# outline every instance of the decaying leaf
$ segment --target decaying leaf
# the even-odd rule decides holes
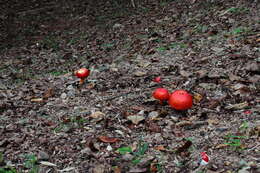
[[[54,89],[53,88],[49,88],[43,95],[43,98],[46,99],[52,97],[54,94]]]
[[[141,71],[137,71],[133,73],[135,74],[134,75],[137,77],[141,77],[146,75],[147,73],[148,72]]]
[[[214,148],[219,149],[221,149],[227,147],[229,145],[227,144],[219,144]]]
[[[42,165],[54,167],[58,166],[56,164],[45,161],[40,161],[39,163]]]
[[[113,169],[114,173],[121,173],[121,168],[117,166],[116,165]]]
[[[32,97],[31,102],[43,102],[45,100],[42,98],[33,98]]]
[[[195,102],[195,103],[199,103],[202,99],[203,98],[201,94],[197,93],[194,93],[193,97]]]
[[[176,150],[176,153],[181,153],[186,151],[190,148],[188,147],[191,147],[192,143],[190,140],[188,140],[183,144],[185,145],[183,145]]]
[[[105,115],[105,114],[99,111],[95,112],[93,112],[90,116],[91,118],[96,119],[103,119]]]
[[[176,123],[176,126],[183,127],[184,126],[188,126],[192,125],[192,122],[191,121],[187,121],[186,120]]]
[[[57,171],[61,172],[70,172],[76,169],[75,167],[68,167],[67,168],[60,170]]]
[[[224,107],[227,109],[243,109],[249,106],[248,102],[244,102],[240,103],[231,105]]]
[[[132,115],[134,116],[129,116],[126,118],[132,122],[132,123],[136,125],[140,123],[138,122],[140,122],[145,119],[144,116],[136,115]]]
[[[129,171],[129,173],[142,173],[147,172],[147,168],[131,168]]]
[[[105,165],[101,164],[98,164],[97,166],[96,164],[93,170],[93,173],[104,173],[106,168],[105,169]]]
[[[103,142],[106,143],[114,143],[119,141],[119,139],[118,138],[103,136],[99,136],[98,139]]]
[[[160,151],[166,151],[166,148],[162,145],[157,145],[159,146],[155,146],[154,149]]]
[[[159,126],[155,123],[151,121],[149,121],[148,124],[148,128],[150,131],[158,133],[162,131],[161,130],[160,126]]]

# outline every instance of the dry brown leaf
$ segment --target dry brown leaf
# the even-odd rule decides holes
[[[149,122],[148,123],[148,127],[150,131],[158,133],[162,131],[161,130],[160,126],[159,126],[155,123],[151,121]]]
[[[202,95],[198,93],[194,93],[193,98],[194,98],[194,102],[197,103],[198,103],[202,100],[203,96]]]
[[[31,99],[31,102],[43,102],[44,101],[43,98],[35,98]]]
[[[50,88],[44,93],[43,98],[46,99],[52,97],[54,94],[54,89],[52,88]]]
[[[219,149],[221,149],[227,147],[229,145],[227,144],[219,144],[214,148]]]
[[[145,119],[143,116],[137,115],[132,115],[134,116],[129,116],[126,118],[132,122],[132,123],[136,125],[140,123],[138,122],[140,122]]]
[[[183,144],[185,145],[183,145],[176,150],[176,153],[181,153],[185,151],[188,151],[189,147],[191,147],[192,143],[190,140],[188,140]]]
[[[166,148],[162,145],[157,145],[159,146],[155,146],[154,149],[160,151],[166,151]]]
[[[134,75],[137,77],[141,77],[146,75],[148,73],[146,72],[140,71],[136,71],[135,73],[134,71]]]
[[[90,115],[91,118],[96,119],[103,119],[105,116],[105,114],[99,111],[95,112]]]
[[[115,166],[113,170],[114,172],[115,173],[121,173],[121,168],[117,166],[116,167]]]
[[[150,166],[150,172],[155,173],[158,171],[156,164],[152,163]]]
[[[192,125],[192,122],[191,121],[187,121],[186,120],[176,123],[176,126],[183,127],[184,126],[188,126]]]
[[[227,109],[243,109],[249,106],[248,102],[244,102],[240,103],[231,105],[224,107]]]
[[[86,88],[88,89],[92,89],[97,85],[95,83],[91,83],[87,85]]]
[[[99,136],[98,139],[103,142],[106,143],[114,143],[119,141],[119,139],[118,138],[103,136]]]

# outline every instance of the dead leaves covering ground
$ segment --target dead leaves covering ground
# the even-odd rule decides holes
[[[47,41],[39,40],[21,47],[14,47],[1,54],[0,107],[0,166],[5,167],[12,167],[22,172],[35,169],[41,172],[92,172],[96,173],[111,172],[220,172],[259,172],[259,131],[260,127],[259,112],[259,24],[257,20],[259,8],[255,2],[240,1],[236,3],[225,1],[209,2],[201,3],[196,1],[192,4],[180,1],[151,5],[131,16],[111,18],[104,23],[96,23],[89,30],[82,16],[77,16],[82,25],[71,25],[70,31],[64,31]],[[162,86],[172,91],[179,88],[189,90],[194,95],[194,106],[186,112],[176,112],[166,104],[161,105],[150,97],[154,89]],[[79,67],[87,67],[91,69],[91,74],[84,86],[78,86],[78,81],[72,72]],[[210,155],[210,164],[203,166],[199,165],[201,151]],[[153,81],[158,76],[162,77],[159,83]],[[104,17],[100,13],[96,18],[100,20]]]

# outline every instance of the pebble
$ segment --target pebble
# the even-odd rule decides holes
[[[64,99],[68,96],[67,95],[66,93],[62,93],[60,97],[62,98],[60,99]]]
[[[49,159],[49,155],[45,152],[43,151],[39,151],[38,155],[38,159],[41,160],[48,160]]]
[[[67,88],[67,90],[74,90],[74,89],[73,85],[69,85]]]
[[[153,111],[148,114],[149,119],[153,120],[157,118],[159,115],[160,114],[156,111]]]
[[[36,116],[37,115],[36,111],[32,110],[31,110],[27,113],[31,116]]]
[[[134,156],[128,153],[124,155],[123,154],[122,160],[127,161],[133,160]]]
[[[221,132],[221,133],[229,130],[229,128],[227,127],[220,127],[215,129],[217,130],[215,131]]]
[[[70,97],[74,97],[76,93],[75,90],[70,90],[69,92],[68,90],[67,96]]]

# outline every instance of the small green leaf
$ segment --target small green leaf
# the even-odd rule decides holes
[[[124,154],[132,152],[132,148],[130,147],[121,147],[120,149],[119,147],[117,151],[122,155],[124,155]]]
[[[133,165],[134,164],[136,164],[140,163],[141,160],[139,159],[136,159],[132,160]]]
[[[135,155],[140,156],[144,155],[145,153],[148,149],[148,143],[142,143],[144,144],[140,144],[138,147],[138,151],[134,153]]]
[[[167,50],[167,47],[160,47],[155,50],[160,51],[162,52]]]

